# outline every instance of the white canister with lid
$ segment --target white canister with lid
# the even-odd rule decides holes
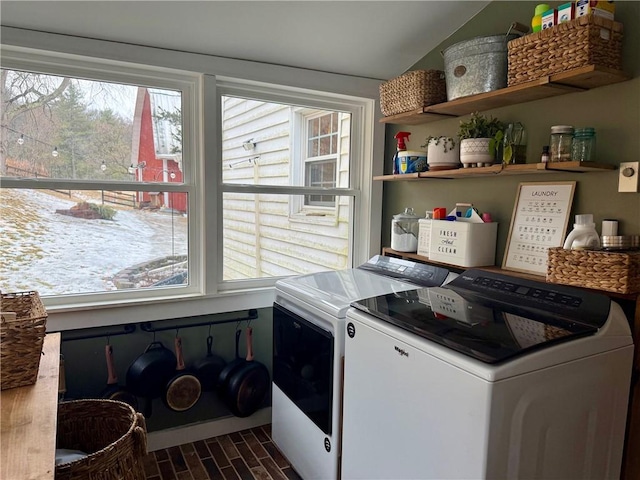
[[[403,212],[393,216],[391,228],[391,249],[402,252],[417,252],[418,240],[419,225],[418,221],[420,217],[414,213],[413,208],[407,207]]]

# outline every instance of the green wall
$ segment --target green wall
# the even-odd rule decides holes
[[[195,318],[180,318],[152,323],[153,328],[172,328],[154,333],[141,331],[140,324],[136,324],[136,330],[131,334],[107,336],[111,333],[122,332],[124,326],[116,326],[63,332],[61,350],[65,360],[65,373],[67,390],[65,398],[69,400],[84,398],[100,398],[106,386],[107,376],[105,353],[105,345],[109,342],[113,348],[118,385],[125,387],[128,367],[142,354],[152,341],[159,341],[167,348],[174,350],[174,339],[177,334],[181,337],[187,369],[200,359],[206,358],[206,339],[209,332],[208,326],[189,326],[211,321],[228,321],[239,318],[246,318],[248,310]],[[187,411],[175,412],[167,408],[160,398],[153,399],[152,414],[146,421],[150,432],[226,417],[232,415],[219,398],[216,392],[203,392],[197,404]],[[255,360],[265,364],[271,373],[272,359],[272,308],[258,309],[258,317],[250,322],[254,332],[254,348]],[[245,331],[249,323],[233,321],[212,326],[210,331],[213,338],[213,352],[230,362],[235,356],[234,343],[236,326]],[[239,350],[242,357],[246,355],[245,337],[242,335]],[[265,407],[271,404],[270,391],[265,400]],[[77,339],[86,336],[96,336],[89,339]],[[141,409],[143,401],[139,399]]]
[[[617,165],[621,162],[640,161],[640,46],[640,1],[628,2],[616,2],[616,19],[624,24],[623,47],[623,70],[632,76],[632,80],[587,91],[505,107],[484,112],[506,122],[521,121],[527,130],[527,163],[539,162],[542,145],[548,145],[550,126],[560,124],[596,127],[597,145],[596,162]],[[411,206],[424,217],[424,212],[438,206],[453,208],[456,202],[471,202],[481,211],[491,212],[494,221],[499,222],[496,264],[501,265],[518,186],[522,182],[547,182],[573,180],[577,182],[568,230],[572,228],[575,214],[592,213],[599,231],[602,219],[614,218],[619,220],[619,234],[640,234],[640,193],[618,193],[618,170],[593,173],[565,173],[451,180],[433,179],[411,182],[384,182],[382,245],[390,246],[390,225],[392,216]],[[536,2],[494,2],[409,69],[445,69],[441,51],[453,44],[479,36],[505,33],[512,21],[528,24]],[[416,126],[388,125],[386,133],[386,157],[385,173],[391,173],[391,161],[395,148],[394,134],[402,130],[412,132],[408,149],[419,149],[428,135],[456,135],[459,123],[464,116]]]

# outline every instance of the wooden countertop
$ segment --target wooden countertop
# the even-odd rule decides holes
[[[45,335],[37,382],[33,385],[8,389],[0,393],[1,416],[0,421],[0,478],[8,480],[33,480],[54,479],[55,469],[55,449],[57,418],[60,353],[60,333],[53,333]]]

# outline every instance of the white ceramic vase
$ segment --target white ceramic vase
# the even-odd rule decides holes
[[[430,170],[436,170],[455,169],[460,167],[460,163],[459,154],[460,156],[459,142],[441,136],[439,139],[431,139],[428,144],[427,151],[427,162]]]
[[[494,163],[494,156],[489,149],[490,138],[472,138],[468,139],[463,139],[460,143],[460,160],[464,167],[463,168],[489,166]]]

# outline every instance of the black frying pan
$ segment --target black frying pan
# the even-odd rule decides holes
[[[213,337],[209,335],[206,340],[207,344],[207,353],[205,358],[199,360],[193,364],[192,369],[199,380],[203,391],[213,391],[217,386],[221,371],[225,367],[226,363],[224,359],[221,357],[212,353]]]
[[[127,372],[126,379],[127,389],[135,395],[145,399],[145,404],[143,409],[143,413],[145,417],[151,416],[151,399],[159,397],[163,394],[168,380],[174,375],[177,363],[175,355],[160,342],[153,341],[146,349],[129,367]]]
[[[107,369],[107,384],[105,388],[101,393],[100,398],[121,401],[130,405],[137,410],[138,406],[137,398],[124,387],[119,385],[115,367],[113,349],[112,345],[108,344],[105,347],[105,354]]]
[[[221,396],[224,402],[234,415],[241,417],[247,417],[254,413],[261,405],[265,398],[270,386],[270,375],[265,365],[254,360],[252,341],[252,328],[248,327],[246,332],[247,352],[246,360],[238,356],[238,343],[240,331],[236,331],[236,358],[232,361],[233,367],[227,372],[223,371],[221,375]]]
[[[197,377],[186,368],[183,355],[182,342],[181,337],[175,336],[175,353],[177,360],[176,371],[173,377],[168,381],[162,398],[165,404],[169,409],[179,412],[188,410],[196,404],[200,397],[202,389],[200,382]]]
[[[224,395],[224,391],[226,388],[229,378],[234,371],[246,361],[239,356],[239,342],[241,334],[241,330],[236,328],[235,335],[235,356],[233,360],[226,364],[226,366],[220,371],[219,379],[217,384],[219,393],[221,397]]]

